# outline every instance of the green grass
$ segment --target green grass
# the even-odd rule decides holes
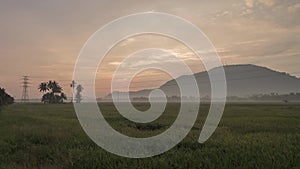
[[[109,153],[99,147],[89,139],[82,129],[71,104],[57,105],[27,104],[29,105],[15,104],[1,109],[0,116],[0,168],[6,169],[15,168],[74,168],[78,169],[103,168],[182,168],[196,168],[229,169],[238,168],[253,169],[257,168],[300,169],[300,105],[260,104],[231,104],[227,105],[219,127],[211,138],[204,144],[199,144],[197,141],[210,105],[201,105],[199,116],[195,125],[185,140],[171,150],[159,156],[143,159],[132,159],[120,157]],[[125,119],[119,115],[113,105],[108,103],[101,103],[101,109],[105,117],[114,128],[120,132],[130,136],[141,137],[148,137],[161,133],[171,126],[177,115],[179,104],[168,104],[164,115],[154,122],[147,124],[136,124]],[[147,105],[137,103],[136,107],[141,110],[147,109]]]

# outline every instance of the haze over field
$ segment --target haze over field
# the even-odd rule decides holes
[[[0,66],[0,86],[5,88],[9,93],[17,98],[21,97],[22,88],[20,83],[22,75],[29,75],[31,84],[29,91],[30,98],[40,98],[41,94],[37,90],[38,84],[43,81],[57,80],[63,87],[69,97],[71,93],[70,84],[76,59],[82,46],[89,37],[102,26],[116,18],[133,13],[150,11],[165,12],[183,17],[202,29],[215,46],[224,64],[230,65],[235,64],[254,64],[267,67],[273,70],[284,72],[299,77],[300,37],[300,4],[298,0],[253,0],[237,1],[233,0],[223,1],[196,0],[180,1],[161,1],[157,0],[151,1],[142,0],[124,1],[87,1],[83,2],[54,0],[50,1],[37,1],[33,0],[23,1],[8,1],[0,0],[0,55],[1,59]],[[110,79],[114,71],[124,58],[133,52],[145,48],[163,48],[171,51],[186,62],[190,66],[194,73],[204,71],[203,65],[187,47],[172,39],[155,35],[147,35],[128,38],[115,46],[107,55],[98,72],[96,90],[99,98],[110,93]],[[131,90],[139,90],[147,88],[157,88],[172,78],[166,74],[158,71],[150,70],[140,74],[133,82]],[[161,60],[158,55],[157,60],[136,63],[135,67],[140,67],[157,62],[167,65],[172,63],[169,59]],[[187,73],[178,71],[178,77]],[[156,83],[150,83],[151,79],[156,79]]]

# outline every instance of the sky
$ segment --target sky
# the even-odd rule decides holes
[[[169,13],[184,18],[200,28],[207,36],[215,47],[224,64],[255,64],[300,77],[300,35],[300,4],[299,0],[200,0],[179,0],[175,1],[169,0],[129,0],[125,1],[119,0],[112,1],[96,0],[89,1],[69,0],[46,0],[42,1],[34,0],[19,1],[15,0],[0,0],[0,86],[17,99],[21,97],[22,89],[21,84],[23,75],[30,75],[30,83],[29,94],[30,98],[37,98],[41,96],[37,89],[39,83],[44,81],[55,80],[63,86],[67,95],[71,96],[71,89],[69,85],[72,79],[75,62],[81,49],[90,36],[101,27],[113,20],[123,16],[140,12],[147,12],[152,11]],[[97,85],[96,90],[99,97],[109,94],[110,79],[115,70],[126,56],[144,48],[162,48],[174,52],[189,65],[194,72],[204,71],[203,65],[187,47],[173,39],[155,35],[144,35],[129,38],[119,43],[107,54],[98,71],[96,81]],[[155,70],[140,72],[133,82],[132,90],[157,87],[171,78],[168,74]],[[146,60],[137,62],[135,66],[141,67],[153,63]],[[156,62],[163,62],[158,56]],[[168,59],[163,64],[171,64]],[[185,73],[186,72],[178,72],[178,76]]]

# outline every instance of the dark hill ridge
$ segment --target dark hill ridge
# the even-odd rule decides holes
[[[243,65],[232,65],[224,66],[227,82],[227,90],[228,96],[236,96],[243,97],[258,94],[265,94],[274,93],[283,94],[293,92],[300,92],[300,78],[295,77],[288,74],[284,72],[278,72],[265,67],[258,66],[249,64]],[[202,97],[210,95],[210,84],[207,70],[192,75],[186,75],[178,77],[177,80],[187,80],[193,76],[196,78],[201,96]],[[167,82],[159,88],[164,91],[166,95],[170,97],[175,95],[178,96],[180,95],[177,84],[175,79],[174,79]],[[129,93],[131,97],[147,97],[151,91],[151,89],[147,89],[139,91]],[[215,68],[208,71],[213,74],[219,68]],[[106,96],[110,98],[110,95]]]

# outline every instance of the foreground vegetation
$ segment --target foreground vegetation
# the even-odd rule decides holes
[[[296,169],[300,168],[300,105],[285,104],[280,105],[272,104],[233,104],[227,105],[224,115],[219,127],[211,139],[204,144],[197,143],[200,131],[210,105],[201,105],[200,115],[194,127],[186,139],[172,150],[156,157],[144,159],[130,159],[116,156],[105,151],[92,142],[82,130],[71,104],[54,105],[32,104],[27,105],[16,104],[4,108],[0,114],[0,168],[6,169],[13,168],[74,168],[78,169],[89,168],[192,168],[230,169],[235,168],[263,168]],[[176,117],[179,106],[178,104],[168,104],[166,111],[162,117],[152,123],[146,124],[135,124],[121,117],[117,112],[112,104],[106,103],[101,103],[101,108],[104,112],[106,118],[115,129],[130,136],[144,137],[155,135],[164,131],[172,124]],[[144,104],[136,104],[137,109],[145,110],[148,106]]]

